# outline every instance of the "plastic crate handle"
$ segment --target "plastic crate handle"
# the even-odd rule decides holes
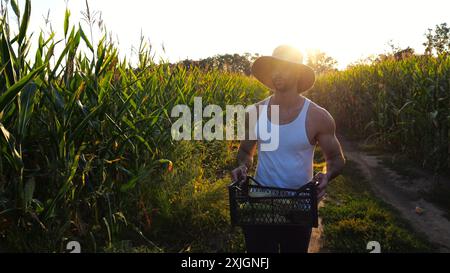
[[[304,185],[297,189],[296,191],[302,191],[306,188],[310,186],[316,187],[318,184],[318,182],[314,180],[311,180]],[[262,184],[256,180],[256,179],[251,176],[247,175],[245,183],[249,183],[248,182],[249,179],[255,182],[258,186],[262,186]]]
[[[249,180],[251,180],[255,182],[258,186],[262,186],[262,184],[256,180],[256,179],[251,176],[247,175],[246,180],[246,182],[247,184]]]

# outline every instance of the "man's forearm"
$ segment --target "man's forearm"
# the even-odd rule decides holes
[[[326,173],[328,180],[329,181],[330,181],[336,177],[341,173],[343,168],[345,164],[345,160],[344,157],[340,156],[337,156],[337,157],[330,159],[326,161]]]
[[[242,166],[244,165],[248,168],[246,169],[250,169],[253,163],[253,157],[246,152],[240,149],[238,152],[237,161],[239,166]]]

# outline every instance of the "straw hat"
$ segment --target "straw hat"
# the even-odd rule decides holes
[[[308,66],[303,64],[303,57],[300,51],[293,47],[286,45],[281,45],[276,48],[273,52],[272,56],[263,56],[256,59],[252,66],[252,74],[261,82],[265,85],[272,89],[276,89],[275,88],[272,82],[272,72],[275,63],[279,63],[280,62],[284,63],[291,64],[297,67],[299,72],[298,91],[299,93],[304,92],[308,90],[313,87],[315,80],[315,76],[314,72],[312,68]]]

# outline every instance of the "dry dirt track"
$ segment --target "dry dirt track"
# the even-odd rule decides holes
[[[308,249],[308,253],[316,253],[323,252],[323,229],[322,220],[319,216],[319,224],[318,228],[313,228],[310,243]],[[319,203],[319,208],[323,206],[325,204],[322,202]]]
[[[401,213],[402,217],[408,221],[415,230],[426,235],[429,241],[438,246],[438,251],[443,252],[450,252],[450,222],[447,218],[443,217],[444,211],[419,196],[418,191],[425,189],[431,185],[432,179],[421,178],[413,179],[405,177],[386,167],[380,164],[380,158],[374,155],[369,155],[361,150],[353,143],[347,140],[343,136],[338,136],[342,146],[345,156],[349,160],[354,161],[368,179],[375,194],[380,198],[397,209]],[[424,212],[419,214],[416,210],[417,206]]]

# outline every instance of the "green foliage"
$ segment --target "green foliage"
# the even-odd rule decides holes
[[[142,221],[143,225],[140,229],[149,231],[148,235],[169,252],[187,251],[191,252],[242,251],[243,243],[242,235],[238,232],[230,233],[227,184],[231,183],[225,171],[231,170],[231,166],[227,166],[228,159],[221,157],[221,151],[213,158],[208,154],[213,151],[210,147],[211,143],[183,141],[172,152],[178,156],[173,160],[174,171],[165,176],[159,184],[152,184],[142,189],[142,199],[145,207],[151,218],[150,222]],[[231,146],[224,142],[219,141],[213,146],[217,149],[222,149],[231,160]],[[224,170],[218,174],[217,170]],[[197,234],[202,234],[201,238]]]
[[[403,153],[420,164],[436,172],[444,172],[450,168],[449,144],[450,140],[449,128],[450,122],[450,59],[443,54],[437,57],[429,56],[413,56],[398,60],[391,58],[370,64],[355,65],[344,71],[326,73],[318,77],[314,87],[307,95],[330,111],[336,120],[338,131],[364,138],[369,142],[374,142],[392,152]]]
[[[256,54],[244,53],[243,55],[235,54],[230,54],[218,55],[210,57],[196,61],[187,59],[180,62],[179,64],[189,68],[197,67],[205,71],[218,70],[226,72],[239,73],[245,75],[250,76],[251,72],[251,68],[252,62],[260,55]]]
[[[155,63],[151,57],[150,46],[141,41],[138,51],[138,63],[134,66],[119,57],[117,48],[106,33],[98,42],[89,40],[80,24],[71,26],[70,12],[66,11],[64,21],[64,41],[55,41],[53,32],[48,38],[42,31],[35,42],[27,34],[31,5],[31,1],[27,1],[22,15],[15,0],[11,4],[19,23],[17,35],[11,32],[7,8],[2,13],[0,42],[0,243],[15,251],[64,252],[67,240],[80,240],[84,251],[112,251],[123,248],[122,243],[130,240],[132,246],[142,244],[150,250],[162,250],[152,240],[168,249],[177,247],[162,239],[166,233],[179,232],[175,240],[188,242],[197,238],[203,232],[215,234],[227,227],[226,199],[224,173],[216,173],[229,167],[231,160],[228,151],[229,143],[205,143],[191,144],[192,153],[182,163],[178,160],[184,156],[183,144],[172,141],[170,128],[173,122],[169,112],[175,105],[186,104],[192,107],[194,96],[201,96],[205,104],[247,104],[259,100],[268,91],[253,79],[242,75],[175,66],[165,62]],[[88,10],[86,14],[90,28],[94,27],[95,13]],[[29,44],[37,42],[35,57],[30,59]],[[154,225],[145,226],[150,221],[156,212]],[[79,49],[83,46],[87,46],[89,55]],[[190,157],[198,154],[198,162]],[[189,232],[182,232],[187,227],[191,227]],[[203,188],[197,193],[196,186]]]
[[[333,252],[367,252],[366,247],[368,241],[378,241],[382,247],[382,252],[425,252],[430,251],[429,245],[417,239],[413,233],[397,222],[396,217],[379,203],[373,199],[358,198],[354,199],[349,198],[338,206],[329,205],[321,211],[325,214],[324,227],[324,231],[326,239],[326,243]]]
[[[334,67],[337,65],[337,61],[325,53],[318,50],[313,50],[315,51],[310,51],[308,52],[307,65],[311,67],[317,75],[338,70]]]
[[[434,30],[429,28],[428,31],[425,35],[427,40],[423,44],[425,47],[425,54],[437,54],[439,55],[444,54],[448,54],[450,51],[450,29],[447,25],[447,23],[443,23],[439,25],[436,25]]]

